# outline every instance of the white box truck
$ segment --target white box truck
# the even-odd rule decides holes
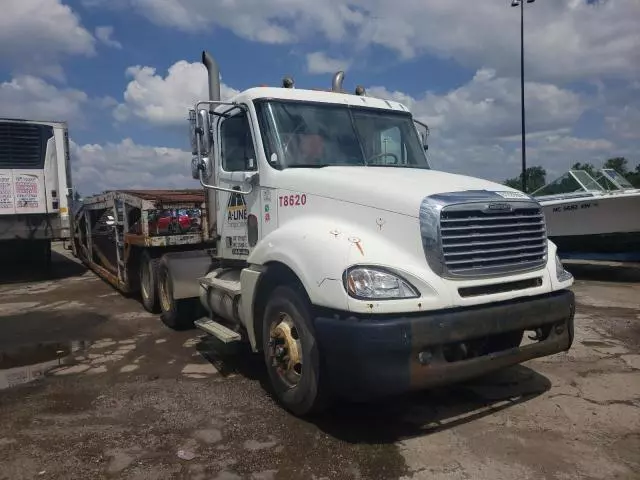
[[[282,88],[257,87],[238,93],[231,101],[220,101],[219,68],[212,57],[203,51],[202,60],[209,73],[209,100],[198,102],[190,112],[193,154],[192,174],[204,186],[207,219],[202,223],[211,242],[190,251],[147,252],[158,260],[144,263],[148,277],[155,280],[163,322],[176,329],[196,326],[224,343],[247,341],[254,352],[262,352],[273,391],[282,405],[298,416],[319,411],[335,398],[363,399],[456,382],[535,358],[569,350],[573,340],[574,296],[570,288],[574,280],[556,256],[556,246],[547,239],[541,205],[526,194],[489,181],[432,170],[425,154],[427,126],[415,121],[407,108],[400,103],[369,97],[361,86],[351,95],[342,90],[343,72],[336,73],[331,91],[295,89],[291,78],[284,78]],[[522,342],[525,332],[532,341]]]
[[[66,123],[6,118],[0,118],[0,239],[5,253],[28,249],[30,259],[40,261],[45,265],[49,266],[51,251],[51,242],[55,240],[67,240],[70,234],[69,225],[69,200],[71,193],[71,179],[68,130]]]

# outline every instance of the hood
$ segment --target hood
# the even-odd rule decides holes
[[[420,205],[424,197],[439,193],[459,192],[467,190],[477,190],[518,192],[515,189],[493,182],[477,178],[443,172],[435,170],[370,166],[368,167],[335,167],[287,169],[277,173],[277,187],[298,192],[364,205],[401,214],[418,217]]]

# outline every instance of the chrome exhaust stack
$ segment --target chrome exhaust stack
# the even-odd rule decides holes
[[[334,74],[334,75],[332,83],[332,92],[342,93],[343,91],[343,87],[344,75],[345,75],[344,71],[339,71]]]
[[[219,67],[213,56],[206,51],[202,51],[202,62],[207,69],[208,81],[208,91],[209,101],[220,101],[221,96],[220,73]],[[207,207],[207,212],[209,233],[213,238],[217,233],[217,192],[209,189],[205,187],[205,200]],[[206,184],[216,185],[215,162],[213,152],[206,152],[209,156],[208,164],[212,167],[200,173],[204,177]],[[207,131],[212,124],[212,114],[216,105],[209,104],[209,114],[204,109],[201,113],[208,117],[205,123]],[[206,136],[210,132],[205,132]]]
[[[208,73],[208,81],[209,101],[220,101],[220,93],[221,89],[220,82],[220,73],[218,65],[214,58],[207,52],[203,50],[202,55],[202,62],[206,68]]]

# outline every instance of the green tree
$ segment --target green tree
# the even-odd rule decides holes
[[[585,171],[594,178],[597,178],[598,174],[596,171],[596,168],[592,165],[588,163],[583,163],[577,162],[571,166],[572,171],[573,170],[583,170]]]
[[[530,193],[540,188],[546,184],[546,170],[540,166],[526,168],[527,182],[527,193]],[[505,180],[504,185],[520,190],[522,189],[522,173],[517,177]]]
[[[628,166],[628,160],[624,157],[614,157],[606,160],[602,168],[609,168],[615,170],[622,175],[625,176],[629,173]]]
[[[640,164],[636,165],[635,170],[630,170],[628,160],[624,157],[615,157],[607,159],[604,163],[603,168],[610,168],[615,170],[622,175],[635,187],[640,188]]]
[[[513,178],[508,179],[504,181],[504,185],[519,190],[521,190],[522,185],[521,178],[521,174],[519,177]]]
[[[626,177],[631,184],[636,188],[640,188],[640,162],[636,167],[634,171],[630,172],[626,175]]]

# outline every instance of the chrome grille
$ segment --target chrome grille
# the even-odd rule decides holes
[[[547,244],[544,218],[540,205],[532,202],[481,202],[477,203],[452,205],[443,208],[440,213],[440,240],[444,265],[450,275],[468,277],[510,273],[538,268],[546,264]]]

